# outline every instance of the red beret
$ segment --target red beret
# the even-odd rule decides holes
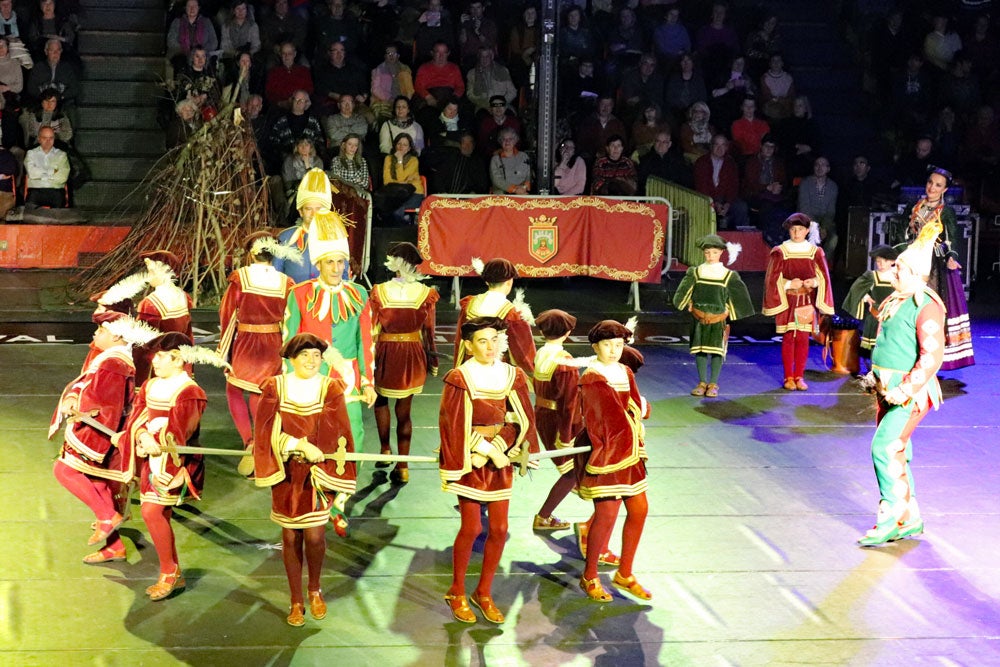
[[[183,267],[181,260],[177,255],[167,250],[159,249],[141,253],[139,257],[143,260],[148,259],[161,262],[167,265],[173,271],[175,275],[179,275]]]
[[[192,341],[184,334],[179,332],[168,332],[150,342],[148,346],[153,352],[178,350],[181,346],[188,346],[192,345]]]
[[[243,248],[246,254],[249,255],[254,242],[261,238],[274,238],[275,234],[270,230],[260,230],[250,234],[244,239]]]
[[[482,275],[485,282],[490,285],[501,283],[518,277],[518,273],[516,268],[513,263],[503,258],[495,258],[485,263]]]
[[[93,313],[91,317],[92,321],[98,326],[115,321],[124,317],[126,317],[126,314],[120,312],[109,310],[104,310],[106,311]]]
[[[282,348],[280,353],[282,358],[293,359],[304,350],[313,349],[317,349],[321,353],[325,352],[329,345],[316,335],[309,333],[301,333],[294,336],[285,343]]]
[[[639,350],[632,346],[626,345],[623,349],[619,362],[631,369],[634,374],[644,365],[644,356]]]
[[[588,339],[592,344],[597,343],[603,340],[615,338],[621,338],[625,340],[626,344],[631,340],[632,332],[619,322],[612,320],[603,320],[595,325],[588,333]]]
[[[787,218],[783,223],[784,229],[789,229],[793,226],[801,226],[809,228],[811,224],[811,221],[809,217],[803,213],[794,213]]]
[[[390,246],[387,251],[387,257],[397,257],[414,267],[418,266],[423,262],[423,258],[420,254],[416,246],[409,242],[399,242]]]
[[[502,319],[493,317],[472,318],[461,325],[461,336],[463,340],[471,340],[475,332],[488,328],[492,328],[498,331],[504,331],[507,327],[506,322]]]
[[[549,339],[558,338],[572,331],[577,324],[577,318],[562,310],[558,309],[550,309],[539,314],[535,319],[535,323],[545,338]]]

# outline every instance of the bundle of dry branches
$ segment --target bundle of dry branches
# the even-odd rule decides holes
[[[167,153],[148,174],[140,187],[150,191],[145,212],[133,226],[122,243],[74,279],[71,289],[81,297],[101,291],[140,266],[139,252],[156,249],[168,249],[183,259],[185,268],[178,276],[178,285],[188,290],[196,306],[216,301],[225,289],[227,274],[244,238],[253,231],[267,227],[269,206],[267,182],[257,175],[264,173],[250,122],[243,119],[237,106],[228,105],[217,116],[207,123],[185,144]]]

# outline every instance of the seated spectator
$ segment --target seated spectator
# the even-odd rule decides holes
[[[0,36],[20,39],[22,28],[18,15],[13,6],[13,0],[0,0]]]
[[[937,158],[941,163],[951,166],[958,164],[960,147],[963,134],[961,127],[954,110],[951,106],[945,105],[939,110],[937,118],[928,126],[926,134],[931,138],[936,148]]]
[[[73,140],[73,129],[70,121],[59,108],[59,95],[56,91],[49,89],[44,92],[39,106],[25,109],[20,118],[26,148],[32,148],[38,144],[38,134],[41,127],[48,126],[55,132],[57,143],[63,144],[59,147],[64,149]]]
[[[517,22],[511,30],[508,39],[507,62],[515,87],[519,89],[529,84],[529,75],[531,68],[538,60],[541,35],[540,26],[538,22],[538,9],[532,4],[525,5]]]
[[[654,50],[656,54],[664,63],[671,64],[678,61],[685,54],[690,54],[692,47],[690,35],[687,29],[680,20],[680,8],[676,6],[669,6],[662,21],[653,31],[652,40]]]
[[[638,176],[635,163],[629,158],[624,156],[624,139],[618,135],[611,135],[605,145],[605,155],[596,160],[592,169],[592,177],[591,194],[610,196],[631,196],[636,194],[638,186]]]
[[[965,167],[975,178],[981,178],[1000,164],[1000,128],[996,122],[995,113],[992,107],[988,105],[982,105],[978,110],[974,122],[966,131],[960,151]]]
[[[827,157],[819,156],[814,162],[813,174],[804,178],[799,185],[797,210],[819,223],[821,243],[830,266],[835,264],[835,254],[838,243],[838,235],[836,225],[836,218],[838,194],[838,186],[829,177],[830,165]]]
[[[931,138],[924,136],[917,139],[913,146],[913,150],[900,158],[896,166],[894,179],[891,187],[895,190],[900,187],[918,187],[926,182],[928,170],[931,164],[936,164],[936,156],[934,152],[934,145]]]
[[[757,212],[759,228],[769,228],[768,221],[774,219],[776,226],[780,224],[789,213],[782,210],[775,214],[775,209],[780,207],[787,200],[789,183],[783,160],[776,155],[776,140],[769,134],[762,138],[758,153],[747,160],[742,181],[742,196],[751,210]]]
[[[488,110],[492,99],[497,96],[503,97],[506,104],[511,104],[517,99],[518,95],[509,71],[505,66],[494,62],[494,49],[485,46],[480,48],[476,66],[467,72],[467,96],[477,112],[484,112]]]
[[[926,35],[923,46],[923,54],[927,61],[941,72],[948,70],[956,53],[962,49],[962,41],[958,34],[952,30],[947,16],[943,14],[937,14],[932,18],[933,30]]]
[[[272,105],[287,109],[296,90],[303,90],[309,95],[313,94],[314,86],[311,72],[308,67],[295,63],[299,53],[293,43],[285,42],[280,47],[280,64],[273,67],[267,72],[265,87],[265,99]]]
[[[0,37],[0,95],[4,96],[0,108],[17,108],[24,83],[22,66],[20,62],[10,56],[10,44],[7,37]]]
[[[711,198],[713,207],[716,212],[718,229],[734,229],[748,225],[748,212],[746,203],[739,197],[740,185],[739,168],[734,158],[729,155],[729,141],[724,135],[718,134],[712,138],[711,149],[709,153],[698,158],[694,164],[694,180],[695,190]]]
[[[554,186],[556,194],[563,195],[579,195],[584,193],[587,179],[587,170],[585,161],[575,152],[575,143],[570,137],[560,143],[555,153],[556,165],[554,171]]]
[[[508,109],[506,100],[501,94],[490,99],[489,113],[479,121],[477,140],[479,154],[487,161],[491,158],[493,153],[499,146],[499,132],[504,128],[508,127],[514,130],[519,136],[522,130],[522,124],[515,114]]]
[[[756,117],[756,103],[754,99],[746,98],[741,105],[742,114],[740,118],[733,122],[731,129],[731,135],[734,147],[737,153],[744,161],[759,151],[762,137],[770,132],[770,125],[765,121]]]
[[[339,150],[337,156],[331,159],[330,167],[327,173],[330,180],[337,179],[351,186],[358,192],[368,192],[371,182],[367,161],[363,157],[361,149],[363,141],[362,135],[350,133],[343,137],[339,145]]]
[[[476,153],[476,142],[471,132],[462,132],[458,147],[446,146],[429,147],[419,158],[428,180],[428,192],[432,194],[446,193],[455,194],[485,194],[489,192],[490,184],[485,163]]]
[[[943,76],[940,83],[938,99],[939,104],[950,105],[961,119],[971,118],[980,104],[982,97],[979,78],[973,71],[972,60],[965,53],[960,51],[955,56],[949,72]]]
[[[405,210],[418,208],[425,194],[421,180],[419,160],[413,149],[413,141],[407,133],[403,132],[395,136],[392,153],[385,157],[383,165],[383,186],[373,197],[373,206],[381,213],[383,222],[401,224],[405,223]]]
[[[560,81],[563,90],[560,96],[560,112],[572,121],[580,119],[593,112],[596,108],[596,102],[601,95],[606,94],[604,81],[595,74],[594,60],[590,59],[581,59],[570,76],[560,77]]]
[[[235,59],[240,51],[248,51],[252,56],[261,50],[261,43],[259,27],[248,8],[248,0],[234,0],[231,6],[231,12],[229,17],[222,25],[221,31],[220,48],[224,57]]]
[[[772,13],[768,13],[763,18],[757,30],[752,33],[747,40],[745,52],[749,72],[751,77],[760,77],[769,68],[771,57],[780,52],[781,38],[777,29],[778,25],[778,16]]]
[[[242,51],[238,55],[236,60],[226,78],[226,84],[222,94],[223,104],[230,102],[244,104],[251,95],[263,95],[265,87],[264,72],[247,51]]]
[[[379,133],[379,146],[381,153],[387,155],[392,152],[396,136],[405,132],[409,137],[412,144],[413,152],[418,155],[422,152],[425,146],[425,138],[422,126],[414,120],[410,112],[410,106],[409,99],[401,95],[396,98],[393,105],[394,117],[383,123]]]
[[[58,39],[68,53],[76,53],[77,37],[80,27],[79,22],[75,14],[64,9],[62,2],[58,8],[55,0],[39,0],[38,4],[39,10],[31,19],[28,26],[26,44],[34,57],[41,58],[50,39]]]
[[[346,52],[353,55],[357,53],[362,39],[362,28],[353,13],[346,11],[346,0],[326,0],[325,11],[317,12],[314,22],[316,36],[315,53],[317,61],[323,54],[328,54],[330,45],[336,42],[341,42],[345,46]]]
[[[612,19],[613,24],[607,33],[605,39],[607,60],[606,60],[609,76],[616,77],[630,70],[635,64],[636,58],[647,52],[645,35],[643,29],[638,23],[635,12],[632,8],[626,6],[619,9],[616,17]],[[662,103],[662,76],[659,76],[661,89],[659,96],[654,101]],[[656,57],[649,53],[648,57],[653,60],[653,69],[656,70]],[[637,101],[630,106],[640,103]],[[595,16],[597,11],[595,7]]]
[[[415,84],[415,95],[430,107],[439,109],[445,101],[453,97],[462,97],[465,93],[465,84],[459,67],[448,60],[450,53],[449,45],[441,40],[434,44],[431,52],[432,58],[430,62],[425,63],[418,68]]]
[[[437,43],[441,43],[447,46],[449,51],[457,45],[456,32],[450,10],[442,6],[442,0],[428,0],[426,10],[420,14],[417,20],[418,25],[414,40],[414,53],[419,54],[420,60],[426,60],[426,54],[433,56],[433,51]]]
[[[569,7],[563,19],[560,23],[560,29],[557,36],[558,43],[557,52],[561,61],[565,65],[573,65],[583,60],[592,60],[597,56],[600,49],[599,40],[584,22],[582,8],[574,5]]]
[[[304,18],[289,10],[289,0],[274,0],[273,9],[260,22],[260,37],[262,50],[268,57],[277,60],[276,51],[282,43],[291,42],[299,52],[303,52],[308,34],[308,24]]]
[[[780,121],[790,116],[795,97],[794,81],[791,75],[785,71],[783,57],[779,54],[773,54],[769,61],[769,69],[760,77],[760,95],[764,114],[771,122]]]
[[[203,48],[196,47],[191,50],[188,65],[177,73],[174,86],[175,92],[179,99],[190,99],[194,101],[203,114],[210,109],[216,111],[220,108],[222,94],[220,80],[214,67],[209,61],[208,55]],[[209,117],[214,114],[209,110]]]
[[[175,114],[167,128],[165,141],[167,149],[186,144],[202,125],[202,116],[196,102],[192,99],[184,98],[175,104]]]
[[[355,99],[348,95],[342,95],[339,101],[339,112],[335,114],[324,117],[321,122],[328,144],[331,148],[339,146],[345,137],[350,134],[354,134],[362,138],[366,136],[369,128],[367,120],[364,116],[355,113]]]
[[[973,62],[973,72],[977,74],[981,80],[990,80],[997,69],[997,58],[1000,53],[1000,44],[997,37],[995,28],[991,24],[990,16],[984,13],[977,16],[970,31],[963,40],[963,50]]]
[[[656,59],[652,55],[646,54],[641,57],[637,66],[629,69],[623,73],[618,97],[624,101],[623,116],[629,120],[634,120],[643,109],[650,104],[661,105],[665,95],[665,80],[658,70]]]
[[[480,51],[486,49],[495,55],[498,47],[498,28],[496,22],[486,14],[483,0],[471,0],[467,5],[467,10],[461,19],[458,37],[461,64],[464,69],[472,68],[480,57]]]
[[[608,140],[611,136],[625,137],[627,133],[624,123],[614,114],[614,99],[609,96],[599,98],[596,111],[581,121],[573,135],[577,137],[577,146],[580,153],[586,158],[595,158],[602,155]]]
[[[313,142],[318,148],[325,145],[323,130],[317,118],[308,112],[311,105],[311,100],[308,93],[304,90],[296,90],[288,101],[289,110],[281,114],[276,120],[271,128],[268,143],[273,154],[280,155],[291,153],[298,139],[306,138]]]
[[[218,50],[219,46],[216,30],[210,19],[200,13],[200,0],[186,0],[184,14],[174,19],[170,24],[166,40],[167,44],[167,58],[176,70],[183,67],[192,49],[196,47],[202,47],[208,52],[214,52]]]
[[[56,133],[49,127],[41,127],[38,137],[39,145],[26,153],[24,167],[27,173],[27,187],[26,206],[33,207],[65,208],[67,206],[65,188],[70,175],[70,166],[67,153],[54,147]]]
[[[685,53],[680,56],[678,62],[678,71],[672,74],[669,79],[665,90],[667,111],[675,122],[681,122],[688,110],[697,102],[707,102],[708,96],[704,80],[700,73],[696,70],[693,56]]]
[[[71,63],[62,59],[63,48],[61,42],[57,39],[51,39],[46,43],[45,52],[45,59],[35,63],[29,76],[26,88],[28,96],[31,100],[40,100],[43,92],[48,89],[54,89],[60,94],[64,109],[71,108],[75,109],[76,101],[80,91],[80,77],[76,67]]]
[[[697,159],[709,153],[712,143],[712,139],[715,135],[715,129],[710,120],[711,116],[709,106],[702,102],[696,102],[688,109],[686,122],[681,126],[680,135],[680,145],[683,153],[688,162],[693,164]]]
[[[267,119],[263,112],[263,97],[258,94],[251,94],[246,101],[240,105],[244,119],[250,122],[257,145],[262,148],[266,146],[267,137],[266,133],[267,127]]]
[[[531,187],[531,167],[529,158],[527,154],[518,150],[519,134],[511,128],[504,128],[500,133],[500,147],[494,154],[490,162],[490,177],[493,193],[500,194],[528,194]]]
[[[315,144],[309,138],[302,138],[295,142],[294,151],[284,158],[281,173],[285,197],[290,201],[295,195],[300,182],[309,170],[314,168],[323,169],[323,161],[317,154]]]
[[[317,114],[328,115],[337,111],[339,101],[344,97],[353,97],[358,113],[363,115],[368,111],[366,106],[371,85],[365,68],[347,55],[347,50],[343,43],[336,41],[329,45],[327,59],[323,62],[318,62],[313,68],[313,79],[317,104]]]
[[[0,223],[5,222],[7,213],[16,205],[15,182],[17,175],[20,171],[19,160],[10,152],[0,145]]]
[[[631,145],[635,154],[640,155],[650,150],[657,136],[664,131],[669,132],[669,126],[663,119],[658,105],[649,102],[641,111],[640,115],[633,124],[631,135]]]
[[[692,188],[694,184],[690,165],[678,149],[674,147],[669,129],[667,128],[657,134],[653,143],[652,148],[640,156],[637,171],[639,193],[646,194],[646,182],[651,175],[687,188]]]
[[[377,123],[386,121],[393,116],[393,102],[396,98],[401,96],[409,99],[414,93],[413,75],[409,66],[400,62],[399,44],[391,43],[384,48],[384,61],[371,71],[371,90],[370,107]]]
[[[821,150],[819,126],[813,118],[811,105],[807,96],[797,96],[793,103],[792,115],[779,124],[775,132],[780,152],[786,157],[786,165],[790,178],[802,177],[811,173],[814,158]]]
[[[870,161],[867,156],[862,154],[854,157],[852,163],[852,172],[851,176],[844,185],[842,194],[840,198],[842,206],[846,208],[859,206],[868,208],[872,208],[876,201],[881,201],[885,199],[889,190],[877,176],[873,175]]]
[[[700,56],[710,78],[715,78],[724,70],[725,64],[731,61],[740,51],[739,37],[736,31],[727,21],[727,5],[722,2],[713,2],[710,22],[699,29],[695,36],[695,49]]]
[[[899,130],[905,134],[913,133],[919,128],[925,126],[933,99],[931,82],[924,70],[924,59],[918,54],[914,53],[909,56],[905,70],[896,75],[892,80],[890,109],[893,121],[900,126]]]
[[[711,91],[709,102],[713,117],[718,127],[727,127],[740,117],[742,104],[745,99],[756,95],[756,85],[745,70],[745,59],[742,55],[738,55],[731,60],[728,72],[715,77],[716,84]]]

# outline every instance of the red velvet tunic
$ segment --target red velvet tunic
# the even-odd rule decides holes
[[[134,368],[129,347],[116,346],[95,355],[81,375],[68,385],[60,397],[60,403],[71,397],[77,397],[79,411],[87,413],[98,410],[95,420],[115,431],[122,430],[134,393]],[[66,424],[62,449],[59,459],[68,466],[88,475],[127,483],[134,475],[134,459],[130,447],[113,447],[109,437],[81,421]],[[58,425],[60,416],[58,407],[50,426],[50,438]]]
[[[317,465],[295,457],[286,458],[284,451],[294,440],[305,438],[326,453],[335,453],[341,440],[346,452],[354,452],[352,432],[344,398],[345,384],[339,379],[318,375],[311,381],[303,381],[306,392],[290,390],[289,383],[297,380],[290,373],[267,379],[262,386],[262,395],[257,414],[254,443],[255,482],[258,487],[270,486],[272,491],[271,519],[285,528],[300,529],[325,525],[329,520],[330,501],[325,492],[354,493],[356,488],[356,463],[346,461],[338,473],[338,463],[331,459]]]
[[[579,369],[571,363],[573,357],[560,346],[545,344],[535,356],[533,381],[536,398],[535,411],[536,425],[540,442],[548,451],[574,446],[574,441],[582,426],[578,397]],[[568,456],[553,459],[559,471],[564,474],[573,468],[573,458]]]
[[[591,445],[592,451],[578,455],[575,465],[577,472],[577,491],[582,499],[635,496],[646,491],[647,485],[645,462],[646,456],[643,437],[641,398],[631,370],[623,367],[627,375],[628,386],[613,386],[602,373],[590,367],[580,377],[580,397],[584,428],[577,439],[576,446]]]
[[[376,338],[374,379],[375,389],[380,395],[392,398],[398,398],[421,393],[430,366],[436,376],[438,364],[435,348],[435,332],[436,304],[440,297],[437,291],[416,282],[406,283],[392,281],[376,285],[370,295],[371,316]],[[405,341],[391,340],[392,336],[418,334],[419,339]]]
[[[207,402],[206,394],[185,372],[167,379],[153,377],[140,388],[122,440],[134,446],[143,432],[150,433],[162,447],[167,444],[167,434],[171,435],[176,445],[198,446],[199,423]],[[188,496],[199,500],[204,480],[204,463],[202,455],[178,454],[176,463],[174,457],[164,451],[161,455],[143,458],[139,464],[140,496],[142,502],[173,506],[189,501]]]
[[[463,298],[460,302],[460,313],[456,325],[455,362],[456,368],[466,360],[465,351],[461,338],[461,326],[466,320],[482,317],[498,317],[507,323],[506,335],[508,340],[508,351],[505,356],[514,365],[521,369],[530,377],[533,373],[536,349],[530,326],[509,300],[492,299],[487,296],[490,292]]]
[[[817,309],[824,314],[833,314],[834,306],[827,263],[822,249],[807,242],[795,243],[787,241],[772,249],[765,279],[765,290],[763,315],[774,316],[777,334],[795,330],[811,332],[815,315],[813,310]],[[797,278],[803,280],[811,278],[817,281],[817,288],[809,290],[803,287],[799,294],[785,289],[786,283]]]
[[[140,302],[136,310],[136,319],[144,322],[163,333],[176,332],[183,333],[193,342],[193,334],[190,313],[193,303],[190,296],[174,286],[164,285],[156,289]],[[151,363],[153,354],[147,346],[137,346],[132,349],[136,373],[136,386],[140,386],[150,377]],[[170,294],[167,290],[175,290],[181,294]],[[189,366],[186,370],[191,373]]]
[[[231,273],[228,278],[229,284],[220,305],[220,321],[222,334],[218,352],[231,363],[232,371],[226,371],[227,382],[246,391],[260,394],[260,386],[266,379],[282,372],[280,352],[282,341],[281,327],[288,293],[294,284],[293,280],[265,264],[253,264]]]
[[[487,438],[475,430],[474,426],[499,426],[497,434],[490,442],[498,443],[502,440],[502,448],[508,450],[514,446],[529,447],[529,451],[538,452],[537,436],[530,400],[527,378],[521,370],[506,364],[506,381],[500,390],[486,390],[476,387],[474,379],[467,365],[479,363],[471,359],[466,365],[448,372],[444,379],[444,388],[440,409],[439,424],[441,441],[439,468],[443,490],[481,502],[490,502],[510,499],[512,495],[513,466],[498,468],[490,460],[480,468],[473,468],[471,456],[473,449]]]

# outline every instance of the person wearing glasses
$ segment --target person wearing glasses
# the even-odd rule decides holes
[[[398,44],[390,44],[385,48],[383,61],[371,71],[371,102],[370,107],[378,123],[386,121],[393,116],[393,102],[397,97],[402,96],[408,99],[414,94],[412,69],[400,61]]]

